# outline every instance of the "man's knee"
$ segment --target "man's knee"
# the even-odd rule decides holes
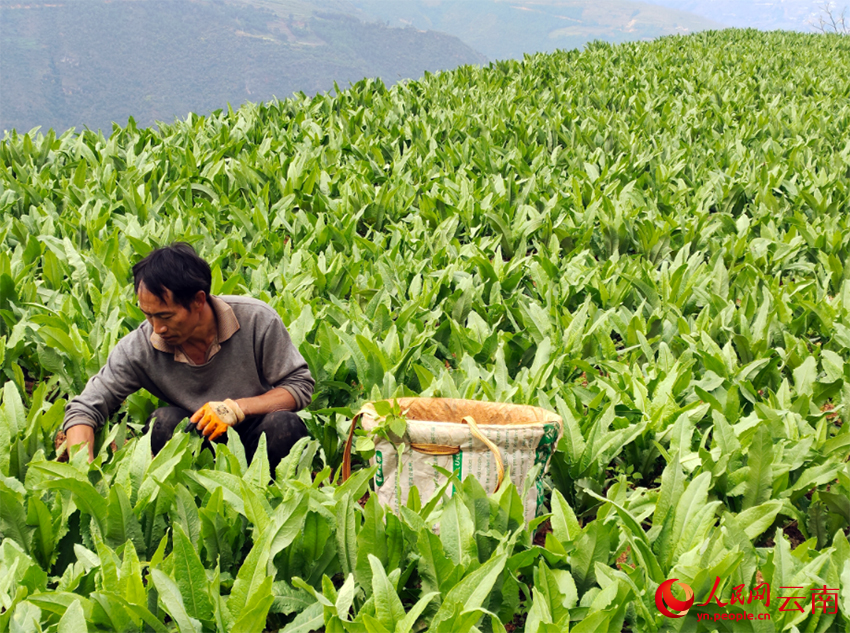
[[[145,426],[142,431],[146,433],[153,427],[151,434],[151,448],[153,453],[157,454],[165,445],[172,436],[175,429],[183,419],[191,415],[187,410],[177,407],[160,407],[153,412],[148,418]]]
[[[306,426],[301,418],[295,413],[288,411],[278,411],[267,414],[260,426],[268,433],[269,430],[274,430],[275,434],[282,441],[286,442],[291,440],[289,447],[303,437],[309,436]]]
[[[252,457],[260,437],[265,432],[266,438],[268,455],[271,468],[273,473],[278,462],[289,453],[293,445],[300,439],[309,435],[305,424],[297,414],[287,411],[277,411],[265,415],[260,422],[252,431],[250,440],[246,444],[246,452],[250,452],[249,458]]]

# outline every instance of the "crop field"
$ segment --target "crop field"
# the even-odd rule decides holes
[[[175,631],[406,633],[727,631],[818,633],[850,631],[850,256],[850,38],[727,30],[546,55],[434,75],[391,88],[366,80],[337,94],[247,106],[146,129],[115,127],[109,139],[93,133],[13,132],[0,143],[0,531],[0,632]],[[315,400],[303,415],[311,433],[272,474],[261,456],[248,465],[236,435],[210,455],[195,434],[179,433],[155,459],[139,429],[157,403],[148,393],[132,395],[100,435],[93,464],[81,452],[57,462],[54,440],[66,403],[103,364],[118,339],[144,321],[132,291],[130,266],[150,249],[177,240],[190,241],[213,267],[213,293],[251,295],[277,309],[317,380]],[[396,513],[369,496],[371,438],[358,435],[354,475],[343,485],[338,474],[350,416],[364,401],[420,395],[533,404],[559,413],[565,429],[545,480],[548,514],[526,523],[519,480],[490,495],[471,477],[444,498],[412,500]],[[685,618],[664,616],[655,598],[672,578],[691,587],[695,601]]]

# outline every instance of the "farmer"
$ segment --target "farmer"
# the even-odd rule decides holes
[[[186,243],[177,243],[152,252],[133,267],[135,294],[147,321],[117,342],[104,367],[89,380],[83,392],[66,406],[63,429],[69,446],[87,442],[90,460],[94,459],[94,433],[131,393],[143,388],[170,405],[156,409],[148,419],[144,431],[150,433],[153,454],[159,453],[182,420],[187,418],[211,441],[226,441],[226,429],[231,426],[243,442],[247,458],[251,460],[263,432],[266,436],[269,461],[272,471],[297,440],[308,435],[305,425],[295,413],[310,403],[315,383],[307,364],[293,343],[278,313],[262,301],[242,296],[211,296],[211,267]]]

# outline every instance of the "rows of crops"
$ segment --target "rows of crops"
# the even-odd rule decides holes
[[[850,214],[850,41],[836,37],[729,31],[564,53],[459,70],[388,89],[367,80],[337,95],[256,105],[148,129],[116,128],[108,139],[94,134],[12,134],[0,143],[0,364],[5,375],[0,423],[0,630],[29,631],[311,631],[377,632],[526,630],[531,633],[665,630],[850,631]],[[55,461],[54,438],[66,399],[80,390],[119,338],[142,321],[128,278],[130,265],[150,247],[187,239],[212,263],[215,293],[250,294],[276,307],[317,379],[316,399],[305,416],[312,435],[272,474],[262,458],[248,465],[236,435],[210,455],[193,435],[180,433],[154,460],[138,428],[156,404],[146,393],[131,397],[99,439],[97,460]],[[535,404],[560,413],[566,428],[546,481],[551,530],[523,520],[520,481],[490,496],[470,477],[450,500],[412,501],[396,515],[371,498],[361,507],[373,471],[363,467],[343,486],[337,478],[350,412],[366,400],[414,394]],[[674,620],[656,608],[655,591],[669,577],[689,584],[700,604],[713,592],[718,600]],[[769,613],[772,619],[697,621],[696,613]],[[783,608],[781,596],[797,591],[804,609]],[[362,464],[371,440],[358,438]],[[769,600],[749,590],[768,583]]]

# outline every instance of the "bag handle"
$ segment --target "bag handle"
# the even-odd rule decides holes
[[[498,447],[481,432],[477,424],[472,416],[467,416],[462,419],[462,423],[467,424],[473,436],[484,444],[493,454],[496,464],[498,476],[494,493],[499,490],[503,482],[505,469],[503,461]],[[354,435],[358,419],[363,415],[362,410],[353,417],[344,450],[342,465],[342,482],[346,482],[351,475],[351,453]],[[460,452],[460,446],[452,446],[431,444],[411,443],[411,449],[417,452],[428,455],[453,455]]]
[[[492,453],[495,459],[498,475],[496,487],[493,492],[497,492],[501,487],[504,477],[505,470],[499,449],[494,443],[481,432],[477,424],[472,416],[467,416],[462,419],[462,422],[468,425],[473,436],[480,441],[485,444]]]

